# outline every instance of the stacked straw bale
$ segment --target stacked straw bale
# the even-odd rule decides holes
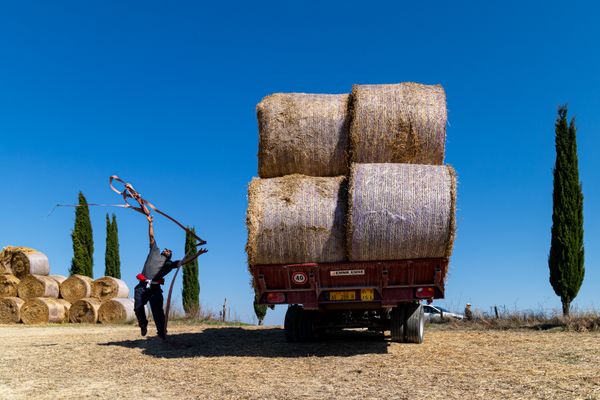
[[[389,260],[450,257],[455,229],[456,179],[454,171],[450,166],[440,166],[405,164],[354,164],[351,171],[349,194],[349,213],[347,223],[347,244],[350,261]]]
[[[36,298],[27,299],[21,308],[21,319],[24,324],[58,323],[63,323],[66,319],[67,314],[64,304],[53,298],[38,297]]]
[[[35,252],[17,251],[12,254],[11,267],[14,275],[21,279],[27,275],[31,274],[40,275],[48,275],[50,270],[49,263],[47,256],[40,252]]]
[[[292,174],[300,174],[312,176],[333,176],[346,175],[348,171],[348,158],[347,153],[348,143],[349,115],[348,108],[349,94],[335,95],[295,93],[278,93],[265,97],[257,106],[257,115],[259,127],[259,177],[264,178],[279,177]]]
[[[4,274],[0,276],[0,298],[7,297],[16,297],[18,294],[18,287],[20,280],[12,274]]]
[[[129,288],[123,280],[112,277],[106,276],[95,280],[92,283],[92,297],[100,299],[101,301],[105,301],[114,298],[127,298],[129,294]]]
[[[67,277],[60,275],[47,275],[51,278],[56,281],[59,285],[60,286],[67,278]]]
[[[440,85],[426,85],[408,82],[399,84],[381,85],[354,85],[352,91],[352,122],[350,130],[350,145],[353,163],[406,163],[442,165],[444,158],[447,115],[445,92]]]
[[[75,301],[71,306],[68,314],[69,316],[69,321],[73,323],[96,323],[98,320],[98,311],[101,305],[101,301],[96,298],[86,298]]]
[[[26,255],[30,254],[39,253],[38,251],[32,248],[19,246],[6,246],[0,253],[0,274],[11,274],[20,275],[17,277],[22,277],[22,273],[17,274],[14,270],[12,265],[13,261],[13,257],[17,254]],[[37,272],[32,272],[42,275],[46,275],[49,273],[43,273],[43,270]],[[17,257],[17,262],[20,258],[22,261],[22,256]],[[40,270],[36,264],[35,269]],[[19,268],[23,268],[23,266],[19,266]]]
[[[301,175],[291,175],[280,178],[255,179],[249,184],[247,218],[248,236],[247,251],[250,265],[310,262],[333,262],[345,260],[345,241],[344,222],[346,210],[344,177],[309,177]]]
[[[21,309],[25,301],[16,297],[5,297],[0,299],[0,324],[9,324],[16,323],[20,322],[21,318]]]
[[[59,285],[57,281],[48,276],[38,275],[27,275],[19,282],[18,289],[18,294],[20,298],[25,299],[40,297],[58,298],[60,293],[59,289]]]
[[[75,274],[71,276],[64,281],[60,285],[60,296],[64,299],[71,303],[83,298],[91,297],[92,293],[92,285],[93,279],[87,276]]]
[[[127,298],[113,298],[102,303],[98,311],[98,320],[100,323],[111,324],[119,324],[132,322],[135,318],[134,305],[133,299]]]

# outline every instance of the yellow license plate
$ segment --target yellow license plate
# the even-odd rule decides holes
[[[353,291],[344,291],[342,292],[329,292],[329,299],[333,301],[346,301],[355,300],[356,298],[356,293]]]
[[[361,297],[361,301],[373,301],[374,299],[374,289],[361,289],[360,293]]]

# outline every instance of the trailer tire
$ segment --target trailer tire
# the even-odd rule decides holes
[[[406,331],[406,343],[415,343],[419,344],[423,342],[424,336],[424,310],[421,304],[410,304],[407,308],[405,329]]]
[[[401,304],[391,310],[390,315],[390,324],[391,338],[392,342],[396,342],[401,343],[405,341],[405,337],[406,307],[402,304]]]
[[[312,311],[302,310],[299,316],[299,342],[312,342],[318,340],[318,333],[316,327],[317,312]]]
[[[284,325],[284,332],[286,341],[290,343],[297,342],[299,341],[299,324],[303,308],[297,305],[293,305],[288,308],[285,316]]]

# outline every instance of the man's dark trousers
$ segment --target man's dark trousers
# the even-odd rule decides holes
[[[158,335],[163,336],[166,334],[165,329],[165,317],[163,307],[163,297],[162,290],[159,284],[151,284],[148,289],[145,282],[141,282],[135,287],[134,302],[134,310],[140,327],[145,327],[148,323],[145,310],[145,306],[149,301],[150,304]]]

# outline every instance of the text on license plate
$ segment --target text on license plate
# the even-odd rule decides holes
[[[360,294],[361,297],[361,301],[373,301],[374,299],[374,290],[372,289],[361,289]]]
[[[340,291],[338,292],[329,292],[329,300],[334,301],[347,301],[354,300],[356,299],[356,295],[355,291]]]

